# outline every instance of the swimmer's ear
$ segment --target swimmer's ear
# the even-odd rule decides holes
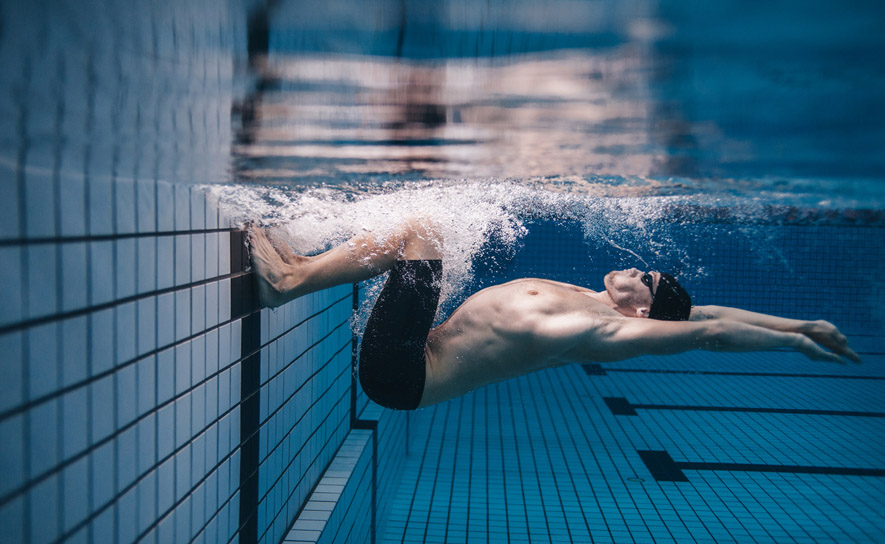
[[[641,318],[648,318],[650,313],[650,308],[648,307],[640,307],[635,309],[635,316]]]

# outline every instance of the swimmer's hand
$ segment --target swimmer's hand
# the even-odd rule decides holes
[[[849,347],[847,338],[832,324],[823,320],[807,321],[801,326],[799,331],[811,340],[830,350],[834,353],[851,361],[857,363],[861,363],[861,358]]]

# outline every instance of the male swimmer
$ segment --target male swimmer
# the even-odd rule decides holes
[[[483,289],[466,300],[441,325],[431,329],[440,295],[442,241],[430,221],[412,218],[383,240],[367,233],[318,256],[297,256],[285,243],[274,246],[261,229],[250,229],[251,252],[262,306],[275,307],[300,296],[337,285],[362,281],[389,270],[389,275],[367,322],[359,357],[359,380],[366,394],[380,405],[394,409],[411,410],[449,400],[488,384],[546,368],[571,363],[619,361],[642,355],[674,354],[696,349],[738,352],[790,347],[819,362],[861,361],[837,328],[828,322],[788,319],[721,306],[692,306],[690,296],[672,276],[658,272],[641,272],[635,269],[609,272],[604,279],[605,290],[599,293],[583,287],[548,280],[527,278]]]

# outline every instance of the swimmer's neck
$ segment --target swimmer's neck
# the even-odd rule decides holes
[[[604,290],[602,292],[598,292],[588,289],[582,293],[586,294],[585,295],[599,302],[612,309],[617,311],[618,306],[613,300],[609,294],[608,291]]]

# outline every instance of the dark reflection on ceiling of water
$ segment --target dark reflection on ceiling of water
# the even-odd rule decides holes
[[[246,114],[234,149],[241,180],[314,184],[396,179],[485,177],[556,180],[570,186],[622,186],[639,176],[650,192],[735,191],[832,191],[880,202],[885,165],[880,143],[885,140],[885,69],[882,62],[885,40],[879,31],[884,9],[872,2],[838,7],[825,2],[780,2],[776,6],[738,2],[592,2],[568,0],[541,2],[397,2],[280,2],[267,13],[267,58],[254,63],[261,85],[241,105]]]

